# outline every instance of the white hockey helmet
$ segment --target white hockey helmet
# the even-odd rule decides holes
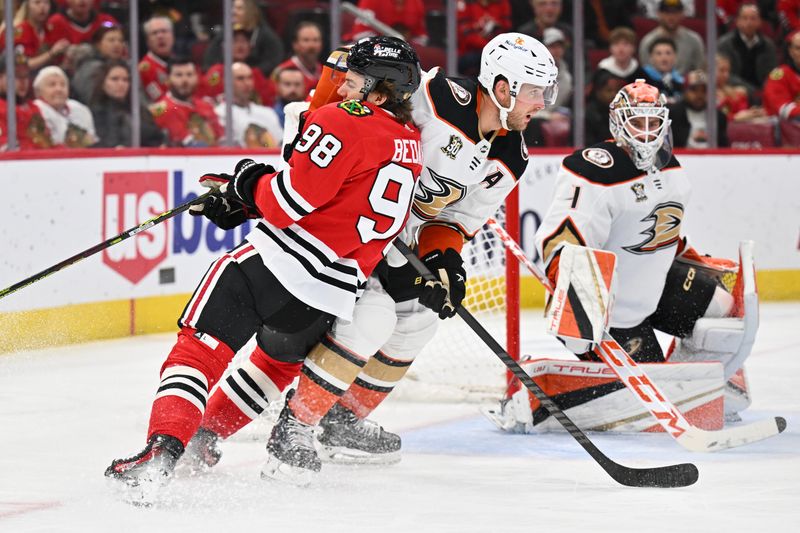
[[[646,83],[643,79],[638,79],[619,90],[609,106],[609,130],[618,145],[628,150],[635,165],[638,169],[646,171],[656,168],[660,169],[669,161],[672,151],[669,114],[665,96],[655,87]]]
[[[510,32],[497,35],[482,49],[480,70],[478,81],[487,90],[492,101],[500,110],[500,117],[503,128],[508,129],[506,121],[509,112],[514,108],[517,94],[523,84],[530,84],[544,88],[544,103],[551,106],[555,101],[558,89],[557,82],[558,69],[549,50],[537,39],[521,33]],[[498,102],[493,91],[494,85],[498,76],[502,76],[509,82],[511,98],[510,105],[506,108]]]

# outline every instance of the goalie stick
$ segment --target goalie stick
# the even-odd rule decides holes
[[[458,306],[455,311],[465,322],[540,402],[543,406],[615,481],[623,485],[634,487],[657,487],[661,488],[684,487],[694,484],[698,480],[699,472],[696,466],[690,463],[686,463],[650,468],[635,468],[624,466],[608,458],[568,416],[564,413],[520,366],[464,307]],[[407,259],[426,281],[436,281],[435,277],[407,245],[397,238],[393,244]]]
[[[152,218],[107,240],[95,245],[19,282],[0,290],[0,299],[5,297],[52,274],[95,254],[154,226],[187,210],[193,205],[204,202],[214,191],[210,191],[198,197]]]
[[[676,407],[648,377],[643,368],[634,361],[606,330],[601,343],[593,350],[612,370],[622,382],[652,415],[667,433],[686,449],[696,452],[716,451],[741,446],[777,435],[786,428],[786,420],[780,416],[755,422],[747,425],[713,431],[700,429],[688,422]],[[529,260],[517,243],[510,236],[494,219],[490,217],[488,224],[498,236],[505,246],[543,285],[551,293],[552,287],[549,280],[533,262]]]

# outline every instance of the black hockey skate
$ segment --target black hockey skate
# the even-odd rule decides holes
[[[285,404],[273,429],[267,445],[268,458],[262,470],[261,475],[263,479],[273,479],[301,486],[308,485],[321,469],[321,462],[317,454],[314,443],[314,439],[319,430],[316,426],[307,425],[296,419],[289,407],[289,401],[294,394],[291,390],[287,395]]]
[[[124,496],[132,503],[136,505],[151,505],[160,488],[168,482],[174,470],[176,463],[184,451],[184,446],[177,438],[167,435],[156,434],[150,438],[144,450],[130,458],[114,460],[105,472],[105,476],[121,483],[121,487],[126,489]]]
[[[219,436],[211,430],[201,427],[188,443],[184,454],[180,464],[181,467],[187,467],[192,474],[196,474],[205,472],[216,465],[220,460],[222,452],[219,446]]]
[[[320,457],[327,462],[342,464],[393,464],[400,461],[401,439],[399,435],[387,431],[375,422],[357,417],[352,411],[336,403],[320,422],[323,432],[318,439]]]

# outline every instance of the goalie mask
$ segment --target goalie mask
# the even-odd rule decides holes
[[[610,131],[617,144],[627,150],[637,168],[644,171],[663,168],[671,157],[672,149],[669,114],[664,95],[656,88],[646,83],[641,78],[623,87],[617,94],[610,105],[609,125]]]
[[[380,36],[364,38],[355,43],[350,49],[346,57],[347,68],[365,77],[364,86],[362,90],[364,100],[381,80],[393,83],[393,97],[396,102],[400,103],[409,99],[419,86],[421,77],[418,57],[413,48],[407,43],[394,37]]]
[[[507,123],[508,113],[513,110],[518,95],[526,84],[541,88],[545,105],[552,105],[555,101],[558,91],[557,81],[558,69],[550,52],[541,42],[525,34],[511,32],[501,34],[493,38],[482,50],[480,72],[477,80],[487,91],[493,103],[499,108],[501,124],[504,129],[509,129]],[[509,82],[511,99],[508,108],[501,105],[494,94],[494,85],[500,75]]]

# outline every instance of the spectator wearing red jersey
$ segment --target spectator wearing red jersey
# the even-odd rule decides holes
[[[768,114],[783,119],[800,120],[800,30],[797,30],[787,37],[789,57],[786,62],[773,70],[769,75],[764,87],[763,100],[765,109]]]
[[[90,43],[95,32],[103,25],[112,26],[120,26],[119,22],[110,15],[94,10],[92,0],[67,0],[67,9],[62,13],[51,15],[47,22],[47,42],[51,45],[61,39],[66,39],[71,44]]]
[[[276,72],[285,68],[295,68],[302,72],[305,81],[306,95],[315,88],[320,78],[322,70],[322,65],[319,57],[322,51],[323,39],[321,27],[312,21],[301,21],[295,29],[292,44],[294,55],[276,67]]]
[[[419,45],[426,45],[428,40],[427,30],[425,25],[426,13],[424,4],[422,0],[359,0],[357,4],[359,8],[370,12],[378,20],[391,27],[403,35],[406,41]],[[344,40],[356,41],[364,37],[379,35],[373,28],[357,21],[354,26],[350,35]]]
[[[717,86],[716,94],[717,106],[725,115],[729,121],[734,120],[736,116],[750,108],[748,90],[744,83],[736,77],[731,75],[731,61],[729,57],[723,54],[717,54],[716,59],[716,80]]]
[[[222,96],[224,91],[224,64],[220,63],[211,66],[202,77],[198,91],[198,95],[205,96],[218,101]],[[274,83],[263,74],[258,68],[254,68],[252,74],[253,82],[250,100],[257,104],[272,106],[275,98],[275,90]],[[233,62],[246,62],[251,52],[251,37],[250,32],[241,27],[236,27],[233,32],[232,51]]]
[[[145,22],[143,26],[148,51],[139,62],[138,69],[142,87],[147,98],[151,102],[156,102],[167,93],[167,62],[172,53],[175,41],[172,19],[162,16],[154,16]]]
[[[189,58],[173,58],[168,63],[168,93],[149,108],[157,125],[167,133],[168,141],[172,146],[197,147],[217,146],[224,133],[211,104],[195,94],[198,84],[198,73],[195,65]]]
[[[54,58],[60,57],[70,44],[68,40],[64,38],[54,41],[47,41],[47,20],[50,14],[51,6],[50,0],[24,0],[17,9],[14,19],[14,39],[15,49],[27,58],[29,67],[33,70],[37,70],[53,62]],[[5,49],[5,24],[2,24],[3,29],[0,33],[0,51]]]
[[[800,0],[778,0],[777,5],[778,14],[781,25],[787,33],[800,30]]]
[[[460,0],[457,4],[457,19],[459,60],[458,65],[459,72],[465,75],[477,75],[480,67],[480,61],[482,49],[492,38],[501,33],[507,32],[511,29],[510,14],[511,10],[508,0]]]
[[[24,56],[18,55],[15,64],[15,83],[17,131],[17,139],[19,148],[23,150],[33,149],[52,148],[52,143],[50,133],[39,110],[31,101],[29,97],[30,89],[30,69]],[[6,68],[5,61],[0,61],[0,150],[6,150],[8,142],[8,134],[6,130],[8,108],[6,100],[7,86]]]

